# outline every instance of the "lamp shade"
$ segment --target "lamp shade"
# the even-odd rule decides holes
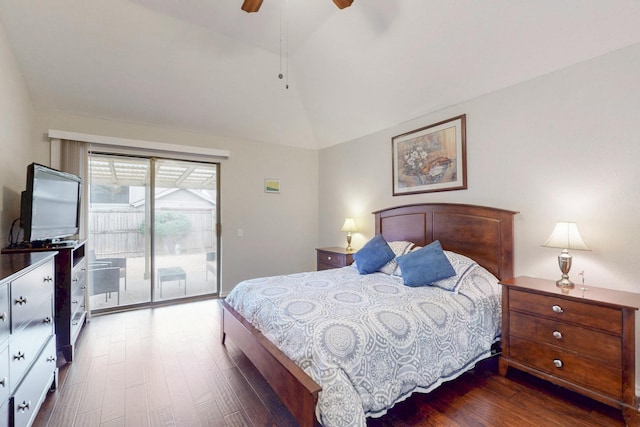
[[[543,245],[544,247],[548,247],[564,249],[586,250],[590,250],[590,249],[581,237],[575,222],[557,222],[551,235]]]
[[[344,223],[341,229],[341,231],[346,232],[356,232],[357,230],[354,219],[352,218],[346,218]]]

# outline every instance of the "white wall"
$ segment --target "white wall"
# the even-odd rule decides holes
[[[18,218],[20,213],[20,194],[24,189],[26,181],[26,165],[32,162],[32,123],[34,116],[34,111],[29,92],[5,34],[4,29],[0,24],[0,150],[1,154],[0,160],[0,247],[7,247],[9,230],[14,219]]]
[[[318,151],[301,149],[242,140],[232,140],[205,134],[104,120],[50,111],[38,111],[35,130],[38,136],[38,155],[44,157],[41,162],[48,164],[49,149],[48,130],[52,129],[176,144],[180,144],[229,150],[231,154],[229,160],[221,160],[221,221],[222,225],[221,286],[222,294],[226,295],[236,283],[244,279],[277,274],[315,270],[315,246],[317,242],[318,206]],[[264,189],[264,178],[280,179],[281,194],[265,194]],[[243,237],[238,237],[238,229],[242,229]]]
[[[573,251],[572,277],[584,269],[587,284],[639,292],[637,259],[640,240],[640,169],[638,162],[640,155],[640,44],[416,119],[378,133],[323,150],[320,155],[320,245],[344,244],[344,236],[339,230],[345,216],[355,216],[362,233],[354,236],[355,247],[361,247],[374,233],[372,211],[391,206],[430,201],[481,204],[519,211],[516,220],[516,274],[559,279],[557,260],[559,250],[541,247],[559,220],[576,221],[584,239],[591,248],[591,252]],[[460,114],[467,114],[468,190],[393,197],[391,183],[391,137]]]

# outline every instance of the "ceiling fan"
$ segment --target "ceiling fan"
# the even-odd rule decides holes
[[[249,13],[258,11],[263,1],[264,0],[245,0],[241,8],[241,9]],[[334,4],[340,9],[343,9],[350,6],[353,2],[353,0],[333,0]]]

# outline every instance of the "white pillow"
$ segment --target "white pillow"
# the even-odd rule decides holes
[[[390,275],[401,275],[395,271],[399,270],[396,260],[397,257],[405,254],[411,251],[411,250],[414,245],[412,242],[404,241],[395,241],[391,242],[388,242],[389,247],[391,248],[394,253],[394,259],[388,262],[382,267],[377,271]]]
[[[453,252],[444,250],[444,252],[452,266],[456,272],[456,275],[433,283],[433,286],[437,286],[443,289],[455,292],[462,282],[463,278],[478,264],[473,260],[463,255]]]

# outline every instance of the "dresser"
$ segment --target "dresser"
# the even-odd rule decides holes
[[[75,344],[85,321],[87,312],[86,307],[87,265],[86,240],[74,245],[46,248],[23,248],[3,249],[2,254],[27,253],[36,253],[46,251],[56,251],[55,262],[55,318],[57,346],[57,351],[62,353],[67,362],[73,362]]]
[[[329,247],[325,248],[317,248],[317,271],[328,269],[338,268],[350,265],[353,263],[353,252],[347,252],[345,248],[335,247]]]
[[[578,285],[572,290],[557,288],[555,281],[528,277],[518,277],[500,281],[503,287],[502,300],[502,353],[499,363],[500,374],[505,375],[510,367],[521,370],[614,407],[621,409],[628,425],[638,425],[640,420],[635,392],[635,316],[640,304],[639,294],[588,286],[584,290]]]
[[[55,328],[53,311],[54,295],[55,252],[42,252],[0,255],[0,426],[11,426],[24,427],[32,424],[40,407],[46,398],[48,390],[57,386],[57,376]]]

